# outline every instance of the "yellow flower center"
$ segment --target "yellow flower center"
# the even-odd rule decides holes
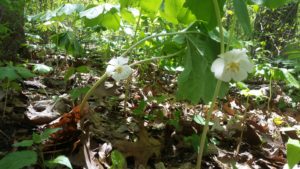
[[[239,72],[240,68],[238,63],[234,62],[232,62],[228,64],[226,68],[226,69],[236,73]]]
[[[117,66],[115,70],[115,72],[119,74],[122,73],[123,69],[121,66]]]

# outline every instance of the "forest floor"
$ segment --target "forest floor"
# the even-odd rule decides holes
[[[193,105],[186,102],[176,100],[176,73],[164,71],[152,63],[135,72],[130,81],[116,84],[112,79],[108,79],[104,85],[100,85],[90,100],[84,116],[78,112],[79,99],[74,98],[80,95],[80,90],[71,90],[77,87],[83,88],[92,84],[99,78],[99,73],[96,68],[101,66],[90,62],[79,61],[96,71],[92,73],[76,73],[66,81],[64,77],[66,71],[72,64],[67,64],[64,58],[58,61],[50,56],[47,60],[47,65],[51,65],[55,68],[51,73],[34,77],[21,82],[21,90],[0,90],[0,110],[1,114],[0,123],[0,157],[6,153],[17,150],[12,144],[31,138],[33,132],[40,132],[48,128],[61,128],[61,130],[51,135],[50,140],[41,145],[46,160],[62,154],[68,156],[74,168],[81,168],[86,165],[102,168],[107,168],[112,164],[111,153],[114,149],[120,151],[127,158],[127,168],[147,168],[164,169],[194,169],[197,157],[197,144],[203,127],[205,114],[209,106],[202,104]],[[286,156],[286,143],[288,138],[299,139],[300,108],[299,103],[293,106],[288,95],[285,94],[284,85],[278,84],[272,84],[272,95],[270,101],[268,83],[255,79],[248,82],[249,88],[261,94],[259,97],[242,95],[240,91],[233,87],[225,98],[219,100],[215,107],[208,137],[209,143],[206,148],[204,160],[202,164],[203,168],[263,168],[267,169],[282,168],[287,163]],[[87,159],[86,150],[91,158]],[[41,168],[37,164],[35,168]]]

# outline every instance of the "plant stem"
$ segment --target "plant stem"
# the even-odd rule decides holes
[[[205,122],[205,126],[204,126],[200,141],[198,154],[196,167],[197,169],[201,169],[201,164],[203,155],[204,145],[205,143],[206,137],[209,127],[208,125],[211,118],[212,112],[215,105],[216,100],[220,91],[220,86],[221,88],[222,81],[218,80],[216,86],[213,97],[212,102],[208,111]],[[224,39],[223,27],[222,27],[220,10],[219,5],[217,0],[213,0],[214,8],[216,15],[219,29],[220,37],[220,41],[221,45],[220,46],[221,54],[225,52]]]
[[[164,56],[154,57],[142,60],[135,62],[129,65],[129,66],[133,67],[131,66],[136,66],[136,65],[151,61],[160,59],[164,59],[172,57],[177,55],[183,51],[184,50],[180,50],[180,51],[167,55]]]
[[[185,32],[179,32],[167,33],[155,34],[147,37],[143,39],[141,39],[141,40],[134,44],[123,53],[120,57],[125,57],[125,55],[126,55],[133,49],[144,42],[148,40],[156,37],[165,36],[169,36],[181,34],[193,34],[191,33],[197,34],[201,34],[201,32],[195,31],[187,31]]]
[[[98,86],[104,82],[108,77],[108,74],[105,72],[95,83],[88,91],[85,95],[80,105],[80,111],[82,114],[82,111],[84,107],[84,106],[87,102],[89,98]]]
[[[239,153],[241,144],[242,144],[243,137],[245,128],[245,122],[247,114],[249,107],[249,96],[247,96],[247,100],[245,112],[243,115],[243,117],[241,121],[241,130],[242,130],[240,135],[240,139],[239,137],[237,148],[235,154],[234,152],[234,157],[238,157],[237,156]]]
[[[270,105],[272,98],[272,75],[271,75],[269,83],[269,95],[267,107],[269,113],[270,111]]]
[[[202,133],[200,142],[198,155],[197,160],[196,168],[199,169],[201,168],[201,164],[203,155],[204,146],[209,126],[208,125],[211,119],[211,116],[213,111],[214,105],[215,107],[216,100],[218,96],[222,82],[223,81],[218,80],[217,83],[213,97],[212,102],[208,111],[205,121],[205,125]]]

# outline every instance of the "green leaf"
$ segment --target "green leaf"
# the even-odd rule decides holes
[[[192,11],[192,12],[196,17],[197,19],[206,23],[208,27],[208,29],[212,29],[217,26],[217,19],[214,8],[213,1],[211,0],[186,0],[185,4],[183,5],[185,6]],[[223,6],[225,2],[225,0],[218,0],[221,15],[223,15]]]
[[[238,20],[242,27],[246,35],[248,35],[252,32],[251,28],[250,19],[248,12],[247,6],[244,0],[233,0],[233,4],[234,10]]]
[[[142,9],[150,14],[151,14],[152,17],[155,16],[155,15],[158,11],[161,5],[162,1],[163,0],[140,0],[140,5]]]
[[[288,70],[284,68],[280,68],[280,69],[283,74],[285,78],[285,81],[289,84],[299,89],[300,88],[300,84],[299,83],[294,77]]]
[[[293,44],[293,43],[291,44],[286,44],[288,45],[284,48],[283,55],[287,57],[289,58],[287,59],[300,59],[300,44],[298,43]]]
[[[63,49],[65,49],[68,54],[71,54],[76,57],[76,56],[80,56],[83,52],[81,45],[77,39],[74,33],[69,31],[63,33],[57,34],[51,37],[52,41],[59,47]]]
[[[0,67],[0,80],[3,80],[7,78],[10,81],[16,80],[21,78],[17,73],[15,70],[16,69],[12,66],[8,66],[4,67]]]
[[[103,15],[102,16],[99,21],[100,21],[100,24],[105,27],[109,29],[111,29],[115,31],[117,31],[119,29],[120,25],[120,17],[118,13],[117,14],[117,10],[113,8],[112,10],[111,10],[107,13]]]
[[[84,11],[80,12],[80,16],[81,18],[84,17],[88,19],[93,19],[106,12],[110,10],[114,7],[116,6],[109,4],[103,4],[101,5],[97,5],[99,6],[92,7]]]
[[[133,110],[133,114],[139,117],[143,117],[145,109],[147,105],[147,102],[143,100],[139,103],[139,104],[137,108]]]
[[[39,144],[46,140],[48,140],[50,137],[50,135],[62,129],[60,128],[49,128],[47,129],[40,134],[34,133],[33,132],[32,138],[34,143]]]
[[[31,73],[31,71],[26,68],[18,66],[14,67],[16,71],[21,77],[25,79],[33,77],[35,77],[35,74]]]
[[[205,119],[200,115],[195,115],[193,120],[197,123],[201,125],[205,125]],[[213,122],[209,122],[209,125],[213,125],[214,123]]]
[[[18,147],[29,147],[33,145],[33,140],[23,140],[23,141],[15,143],[14,145],[13,143],[13,146]]]
[[[129,7],[133,7],[138,6],[138,5],[140,1],[141,0],[119,0],[119,1],[121,8],[121,9]]]
[[[90,8],[80,13],[80,17],[84,17],[84,22],[87,27],[93,27],[98,25],[103,26],[109,29],[118,30],[120,26],[120,17],[118,13],[118,6],[109,4],[102,4],[104,5],[99,5],[95,7]]]
[[[263,5],[269,8],[274,9],[280,7],[282,7],[286,2],[287,4],[288,0],[264,0],[264,1]]]
[[[184,71],[179,75],[178,80],[178,90],[177,95],[178,99],[185,99],[189,100],[194,104],[198,103],[202,100],[206,103],[210,102],[211,100],[216,86],[217,80],[211,71],[211,64],[216,58],[219,53],[219,44],[211,39],[207,36],[202,35],[198,34],[187,34],[186,37],[187,45],[186,54],[184,58]],[[223,97],[227,91],[229,84],[223,83],[221,87],[221,91],[219,97]],[[188,31],[196,31],[193,25]],[[203,32],[207,31],[203,27],[199,31]],[[196,28],[198,26],[195,24]]]
[[[80,66],[76,68],[76,71],[80,73],[89,73],[90,69],[88,66]]]
[[[166,19],[166,20],[175,24],[179,24],[178,23],[177,17],[181,9],[183,8],[184,0],[165,0],[163,5],[164,7],[161,11],[161,16]]]
[[[196,17],[195,16],[189,9],[185,8],[181,8],[180,12],[178,13],[177,18],[180,23],[188,25],[195,21],[196,21]]]
[[[0,168],[3,169],[18,169],[23,168],[27,166],[30,166],[36,163],[37,161],[37,156],[36,152],[28,150],[23,150],[25,151],[19,151],[7,154],[5,157],[0,160]]]
[[[65,15],[70,15],[76,12],[78,13],[84,10],[84,6],[81,4],[64,4],[64,5],[57,9],[57,14],[58,16]]]
[[[41,140],[44,141],[49,139],[51,134],[55,133],[60,130],[62,129],[60,128],[47,128],[47,129],[43,131],[40,135]]]
[[[64,78],[65,81],[69,80],[70,77],[74,74],[75,74],[76,70],[74,67],[69,67],[65,73]]]
[[[300,162],[300,155],[299,157],[300,151],[300,141],[298,140],[296,140],[289,138],[287,145],[287,159],[289,168],[293,168],[296,164]]]
[[[135,18],[133,14],[132,15],[131,11],[128,10],[124,8],[125,9],[121,9],[121,15],[122,19],[128,22],[129,23],[134,24],[135,22]]]
[[[189,24],[196,20],[196,18],[188,8],[183,7],[185,0],[165,0],[160,11],[161,16],[168,21],[173,23],[176,24],[181,23],[185,24]]]
[[[87,91],[91,88],[89,87],[85,87],[81,88],[75,88],[70,91],[70,95],[72,100],[74,100],[87,93]]]
[[[47,165],[52,166],[52,164],[60,164],[65,166],[71,169],[72,169],[72,167],[71,163],[68,158],[69,157],[63,156],[65,155],[61,155],[59,156],[54,159],[47,162]]]
[[[124,156],[123,157],[122,153],[116,150],[112,151],[111,155],[112,165],[112,169],[122,169],[126,167],[126,160]]]
[[[100,4],[102,5],[95,6],[91,6],[87,9],[81,12],[80,13],[80,17],[82,18],[84,17],[88,19],[93,19],[101,15],[101,14],[105,14],[106,13],[112,9],[115,8],[113,9],[118,9],[118,6],[117,5],[107,4]]]
[[[41,74],[45,74],[50,73],[53,69],[53,68],[44,64],[34,64],[34,66],[33,71]]]

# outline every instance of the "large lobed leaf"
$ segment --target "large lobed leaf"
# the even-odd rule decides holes
[[[173,23],[176,24],[180,23],[189,24],[197,19],[194,16],[191,11],[183,6],[185,2],[185,0],[166,0],[163,2],[163,6],[160,11],[161,16],[168,21]]]
[[[189,100],[193,103],[197,103],[202,100],[206,103],[211,101],[215,88],[217,81],[210,69],[212,63],[215,59],[219,53],[219,44],[208,36],[207,32],[207,36],[200,34],[189,34],[185,36],[187,47],[185,56],[184,61],[184,71],[179,75],[178,82],[178,91],[177,95],[179,99],[185,99]],[[205,33],[205,26],[193,25],[189,30],[197,30]],[[221,92],[220,97],[224,96],[228,88],[227,84],[223,84],[221,88]]]
[[[186,0],[185,4],[183,5],[185,6],[192,11],[192,12],[196,17],[197,19],[206,23],[208,28],[208,29],[212,29],[216,27],[217,25],[217,20],[216,13],[214,9],[214,5],[212,0]],[[223,15],[223,9],[222,11],[225,1],[226,0],[218,0],[219,8],[221,15]]]
[[[101,26],[105,27],[109,29],[115,30],[115,31],[119,29],[120,25],[120,19],[119,10],[119,6],[115,5],[107,4],[104,4],[93,7],[92,7],[84,11],[80,12],[80,17],[84,19],[84,22],[87,27],[93,27],[98,25]]]

